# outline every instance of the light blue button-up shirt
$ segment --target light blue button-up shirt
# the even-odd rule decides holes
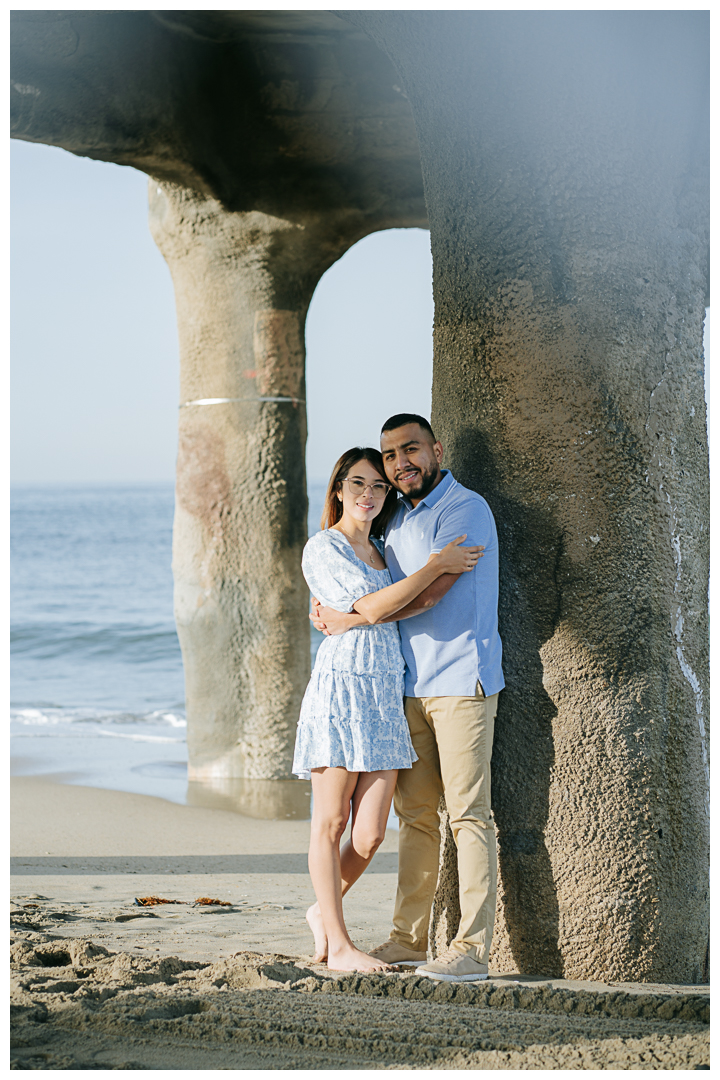
[[[416,697],[445,696],[475,696],[478,679],[487,697],[503,689],[502,646],[498,631],[498,544],[496,527],[491,510],[482,496],[460,485],[448,470],[443,470],[443,479],[414,509],[408,498],[402,497],[386,532],[384,556],[394,582],[405,578],[425,565],[429,556],[463,533],[467,533],[466,545],[485,545],[484,555],[473,570],[462,574],[434,608],[398,622],[406,664],[405,695]]]

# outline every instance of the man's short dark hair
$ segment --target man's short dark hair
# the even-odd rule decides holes
[[[382,426],[381,433],[394,430],[400,427],[413,423],[417,424],[431,436],[433,443],[438,442],[429,422],[423,416],[416,414],[402,413],[391,416]]]

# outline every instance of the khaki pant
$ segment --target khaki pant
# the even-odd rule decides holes
[[[409,769],[399,771],[394,803],[399,822],[399,865],[398,884],[391,939],[414,951],[427,951],[430,915],[438,877],[440,840],[438,804],[443,792],[458,853],[461,921],[452,948],[486,965],[494,926],[497,882],[497,859],[495,829],[490,802],[490,765],[498,694],[485,698],[479,683],[475,697],[405,697],[405,711],[418,761]]]

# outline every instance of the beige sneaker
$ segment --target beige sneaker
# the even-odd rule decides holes
[[[390,939],[380,946],[370,951],[369,955],[392,965],[417,966],[427,962],[427,952],[412,951]]]
[[[438,981],[465,982],[485,980],[488,978],[488,966],[479,963],[466,954],[459,954],[450,950],[433,961],[419,967],[417,971],[418,975],[425,976]]]

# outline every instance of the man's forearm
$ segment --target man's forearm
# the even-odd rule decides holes
[[[438,578],[412,601],[403,608],[382,620],[382,622],[391,622],[411,617],[424,612],[435,606],[447,593],[461,575],[445,574]]]

